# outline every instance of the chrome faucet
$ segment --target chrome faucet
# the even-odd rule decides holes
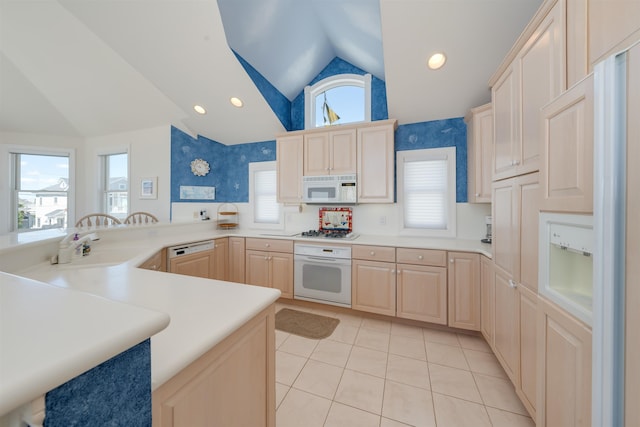
[[[70,263],[76,250],[81,250],[84,244],[89,241],[95,241],[100,239],[96,233],[85,234],[85,235],[74,240],[73,241],[74,237],[79,236],[77,233],[71,233],[64,238],[59,244],[58,259],[58,264],[63,264]]]

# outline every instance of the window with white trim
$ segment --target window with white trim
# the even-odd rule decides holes
[[[277,202],[277,188],[276,165],[274,160],[269,162],[257,162],[249,163],[249,181],[250,189],[249,200],[252,211],[252,219],[253,227],[258,228],[267,228],[280,229],[284,225],[282,220],[283,214],[281,204]]]
[[[455,147],[402,151],[397,152],[398,203],[402,208],[403,228],[401,232],[436,237],[456,237],[456,154]]]
[[[305,129],[311,129],[331,125],[360,122],[371,122],[371,75],[341,74],[326,78],[311,86],[305,87]]]
[[[102,173],[102,180],[101,184],[102,194],[102,212],[124,220],[128,214],[129,185],[128,184],[128,152],[113,153],[101,155]]]
[[[72,186],[73,174],[71,167],[73,163],[73,150],[60,150],[40,149],[29,147],[9,147],[8,153],[10,161],[11,179],[11,199],[9,205],[11,210],[9,225],[10,230],[19,232],[53,228],[67,228],[69,220],[69,211],[73,198]]]

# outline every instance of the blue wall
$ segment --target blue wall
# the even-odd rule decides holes
[[[45,427],[94,426],[151,426],[151,359],[150,340],[147,340],[118,355],[47,393],[45,397]]]
[[[217,142],[201,136],[194,138],[172,126],[171,131],[171,202],[248,202],[249,189],[248,176],[248,162],[275,161],[276,149],[275,141],[270,141],[227,146]],[[215,200],[180,200],[180,189],[181,185],[190,186],[211,186],[216,187],[216,193]],[[191,172],[190,163],[197,158],[204,159],[210,164],[210,172],[204,176],[196,176]]]

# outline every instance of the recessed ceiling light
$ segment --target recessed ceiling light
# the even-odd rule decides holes
[[[440,52],[437,52],[430,57],[428,61],[428,67],[433,70],[436,70],[440,68],[444,65],[446,61],[446,57],[444,53]]]
[[[199,105],[194,105],[193,109],[199,114],[203,114],[202,115],[206,114],[206,112],[205,108]]]
[[[243,105],[243,101],[240,99],[236,97],[231,97],[230,100],[231,104],[235,106],[236,107],[241,108]]]

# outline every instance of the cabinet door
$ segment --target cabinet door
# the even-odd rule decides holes
[[[329,132],[329,139],[330,159],[329,172],[331,175],[346,174],[356,174],[356,129],[346,129],[348,130],[335,131]]]
[[[359,260],[352,260],[352,308],[358,310],[392,316],[396,315],[396,283],[395,264],[391,263]]]
[[[592,355],[591,330],[556,306],[540,297],[538,315],[538,405],[536,417],[537,427],[591,427],[591,377]]]
[[[251,250],[246,250],[245,264],[246,262],[245,271],[245,280],[247,284],[270,287],[268,254],[267,252]]]
[[[517,197],[519,202],[518,209],[518,217],[519,221],[515,229],[516,236],[517,264],[516,274],[514,274],[514,279],[520,284],[537,293],[538,285],[538,265],[539,215],[540,197],[539,174],[533,173],[516,178]]]
[[[277,199],[279,203],[300,203],[302,199],[303,154],[303,135],[298,135],[286,136],[277,138],[276,142],[277,178]]]
[[[228,247],[228,238],[220,238],[214,240],[215,247],[214,251],[215,261],[215,265],[214,274],[213,278],[219,280],[228,280],[228,262],[229,258]]]
[[[497,357],[510,379],[517,387],[519,375],[519,361],[520,357],[519,344],[519,301],[516,283],[504,272],[499,268],[495,267],[495,349]]]
[[[357,171],[358,203],[394,203],[394,137],[395,121],[388,124],[358,128],[357,139]]]
[[[443,267],[436,267],[402,264],[397,265],[398,272],[397,276],[398,288],[398,317],[446,325],[447,321],[447,269]]]
[[[281,253],[272,253],[274,252],[268,254],[270,266],[270,286],[281,291],[281,297],[286,298],[293,298],[293,254]]]
[[[519,63],[515,62],[508,68],[492,88],[492,94],[494,138],[493,157],[493,180],[501,179],[510,176],[515,164],[515,158],[520,154],[516,152],[520,137],[519,130],[520,118],[519,89],[520,85],[517,67]]]
[[[468,201],[471,203],[491,202],[492,161],[493,147],[493,120],[491,104],[486,105],[472,109],[471,116],[468,120],[467,127],[468,181]]]
[[[151,270],[158,271],[166,271],[166,249],[162,249],[156,253],[151,257],[138,266],[138,268]]]
[[[518,174],[531,172],[539,169],[539,149],[542,140],[541,127],[541,114],[540,109],[560,94],[566,86],[564,76],[564,42],[561,4],[556,4],[549,12],[525,45],[518,59],[521,72],[521,101],[522,109],[520,149],[518,155],[514,158]]]
[[[492,232],[493,258],[495,265],[501,268],[511,276],[515,273],[517,237],[518,211],[518,200],[513,179],[494,182],[493,186],[492,221]]]
[[[241,237],[229,237],[229,276],[228,280],[233,282],[244,283],[245,281],[245,239]]]
[[[448,326],[464,329],[480,331],[480,295],[481,291],[480,286],[480,255],[471,253],[449,252],[448,283]]]
[[[330,166],[329,155],[329,136],[328,132],[324,132],[320,133],[304,134],[304,143],[303,156],[304,160],[303,165],[303,176],[309,176],[328,175]]]
[[[495,277],[493,269],[493,261],[484,256],[481,256],[480,271],[481,269],[481,331],[484,337],[491,347],[494,348],[494,313],[495,283]]]
[[[634,0],[588,0],[589,60],[592,65],[601,61],[610,55],[630,46],[638,38],[640,29],[640,1]]]
[[[170,272],[180,274],[206,278],[213,278],[215,270],[215,258],[214,251],[205,251],[170,259]]]
[[[590,75],[542,109],[543,123],[543,133],[541,176],[541,209],[553,211],[592,213],[593,207],[593,75]]]
[[[518,286],[519,301],[520,323],[520,376],[519,387],[516,387],[516,391],[533,419],[535,419],[537,392],[537,306],[538,298],[536,294],[523,286]]]

